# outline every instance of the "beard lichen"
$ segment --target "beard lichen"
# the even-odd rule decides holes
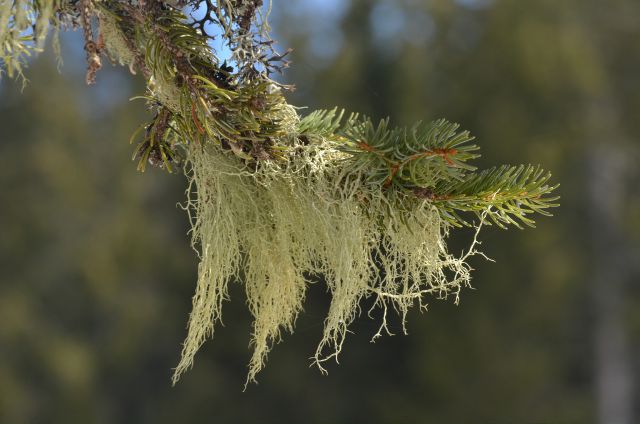
[[[468,255],[475,253],[473,246],[460,259],[447,252],[444,241],[448,226],[430,201],[386,192],[367,183],[365,176],[354,173],[335,140],[317,139],[314,143],[296,145],[286,159],[286,165],[265,161],[252,168],[239,167],[238,158],[213,143],[190,145],[187,154],[187,176],[190,182],[189,199],[185,208],[190,214],[192,242],[200,257],[198,280],[181,359],[174,373],[174,383],[192,364],[195,354],[221,318],[222,303],[227,297],[229,282],[236,280],[244,281],[249,309],[254,319],[251,340],[253,349],[247,381],[255,381],[256,374],[263,368],[268,351],[281,339],[283,331],[293,333],[296,318],[302,309],[310,276],[322,276],[331,295],[331,302],[324,323],[324,330],[313,360],[323,371],[322,362],[339,355],[350,324],[359,313],[362,299],[373,296],[372,308],[380,307],[383,311],[380,327],[374,339],[387,329],[387,311],[391,308],[399,311],[403,324],[409,308],[414,304],[425,309],[424,295],[431,294],[441,297],[457,296],[461,288],[470,283],[470,268],[466,261]]]
[[[130,46],[131,41],[127,40],[118,26],[118,17],[104,9],[100,9],[98,15],[100,26],[100,31],[106,52],[111,60],[121,65],[126,66],[135,74],[134,68],[136,63],[136,57]]]

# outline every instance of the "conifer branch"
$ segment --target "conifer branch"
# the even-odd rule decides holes
[[[471,225],[465,220],[461,218],[457,212],[473,212],[478,216],[486,211],[489,219],[499,227],[504,228],[508,225],[513,225],[521,229],[523,225],[534,227],[536,222],[529,215],[536,213],[547,216],[551,216],[548,209],[558,206],[558,196],[550,196],[559,185],[546,185],[552,175],[536,166],[529,165],[511,166],[504,165],[475,173],[468,174],[462,181],[443,182],[436,186],[433,193],[427,196],[439,210],[443,218],[454,225]]]
[[[472,135],[445,119],[404,128],[391,127],[388,118],[377,123],[353,113],[346,118],[342,110],[315,111],[302,118],[284,97],[288,87],[271,80],[271,75],[285,68],[287,51],[276,52],[262,0],[6,0],[0,4],[0,66],[11,77],[21,78],[28,57],[41,49],[48,29],[82,28],[87,56],[87,83],[95,82],[104,57],[144,76],[148,90],[142,96],[154,118],[138,127],[131,139],[140,171],[150,164],[172,172],[182,165],[191,188],[186,206],[192,222],[192,242],[201,259],[187,336],[173,382],[192,365],[196,353],[220,318],[222,301],[227,298],[227,282],[243,274],[250,309],[255,318],[252,336],[254,351],[249,367],[248,382],[255,379],[272,345],[280,339],[282,330],[292,331],[296,316],[302,310],[308,275],[323,274],[333,298],[314,361],[318,365],[340,352],[350,324],[358,314],[361,299],[374,296],[374,306],[384,309],[383,330],[390,305],[404,318],[412,305],[424,306],[424,295],[456,296],[471,280],[468,258],[476,253],[477,235],[466,254],[458,258],[447,252],[444,238],[451,227],[470,225],[468,214],[503,228],[534,226],[533,214],[549,215],[549,209],[557,205],[549,173],[530,165],[496,167],[478,172],[471,162],[480,156]],[[233,56],[222,64],[212,46],[209,25],[218,26]],[[204,17],[196,19],[185,14],[187,8],[204,10]]]

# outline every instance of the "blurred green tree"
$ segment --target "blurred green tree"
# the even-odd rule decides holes
[[[288,80],[298,85],[296,103],[320,107],[338,104],[379,117],[390,114],[399,122],[445,115],[463,123],[476,135],[493,162],[536,161],[553,170],[562,185],[563,206],[554,220],[542,220],[536,232],[505,234],[493,229],[483,236],[497,265],[478,262],[474,285],[481,290],[464,293],[462,309],[437,301],[426,316],[410,318],[410,337],[384,338],[369,346],[373,325],[364,319],[354,327],[339,367],[331,367],[329,377],[322,377],[299,358],[313,351],[328,298],[315,285],[295,335],[278,349],[258,385],[242,395],[230,381],[243,380],[245,337],[225,328],[218,332],[217,341],[198,357],[198,368],[172,390],[166,384],[184,329],[166,316],[186,315],[195,264],[184,238],[187,218],[170,206],[182,198],[181,179],[137,174],[123,159],[131,154],[125,140],[141,118],[139,105],[122,105],[133,92],[119,76],[104,82],[106,94],[96,96],[76,82],[77,78],[56,76],[51,57],[43,57],[29,71],[33,84],[22,93],[4,80],[0,89],[1,130],[0,257],[4,273],[0,287],[0,422],[155,422],[250,422],[524,422],[631,422],[638,416],[637,365],[640,318],[637,295],[639,220],[637,118],[640,102],[637,91],[639,5],[632,0],[616,0],[606,3],[488,0],[407,2],[346,2],[330,14],[338,24],[317,27],[318,11],[298,1],[288,14],[274,16],[281,44],[298,46]],[[240,305],[231,303],[225,321],[248,328],[249,318]],[[385,30],[383,16],[396,22]],[[69,59],[73,72],[83,72]]]

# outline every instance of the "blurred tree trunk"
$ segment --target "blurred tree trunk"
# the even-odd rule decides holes
[[[631,266],[625,232],[624,209],[628,192],[626,182],[630,165],[629,154],[622,139],[613,139],[621,136],[615,102],[607,100],[593,104],[587,114],[588,122],[593,128],[594,139],[587,154],[588,208],[590,212],[590,236],[592,248],[591,277],[595,325],[594,329],[595,369],[598,422],[602,424],[633,424],[633,375],[625,317],[625,289],[631,276]]]

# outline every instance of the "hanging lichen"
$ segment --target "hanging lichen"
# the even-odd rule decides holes
[[[476,226],[476,237],[481,224],[533,226],[532,213],[548,214],[545,209],[555,206],[548,174],[534,166],[502,166],[479,172],[468,161],[479,157],[471,136],[445,120],[403,128],[391,128],[387,119],[378,124],[354,114],[345,119],[339,110],[313,112],[302,118],[283,96],[287,88],[270,79],[270,74],[285,67],[284,55],[274,52],[261,0],[164,2],[149,0],[134,2],[109,0],[45,1],[6,0],[0,6],[1,59],[8,73],[21,75],[25,55],[42,44],[49,21],[56,29],[61,25],[83,28],[88,67],[87,82],[93,84],[103,55],[145,77],[148,90],[144,97],[154,114],[152,121],[141,126],[131,138],[138,143],[134,154],[142,171],[148,163],[172,171],[182,167],[189,183],[185,208],[191,220],[192,243],[200,258],[197,286],[182,355],[174,374],[174,383],[193,363],[194,356],[222,317],[222,304],[228,297],[228,283],[237,279],[244,283],[248,306],[254,318],[252,335],[253,355],[249,364],[248,382],[263,368],[269,349],[282,338],[282,332],[292,332],[297,315],[302,311],[309,277],[323,277],[332,298],[314,359],[318,366],[341,351],[349,325],[358,316],[363,297],[384,311],[380,329],[374,338],[387,331],[386,313],[395,309],[404,322],[410,306],[425,307],[427,296],[458,298],[461,289],[470,284],[469,256],[477,253],[475,237],[467,251],[457,257],[446,250],[446,236],[453,227]],[[209,43],[211,26],[218,26],[232,54],[230,61],[221,63]],[[196,20],[183,13],[183,8],[203,8],[205,17]],[[35,22],[36,32],[26,29]]]

